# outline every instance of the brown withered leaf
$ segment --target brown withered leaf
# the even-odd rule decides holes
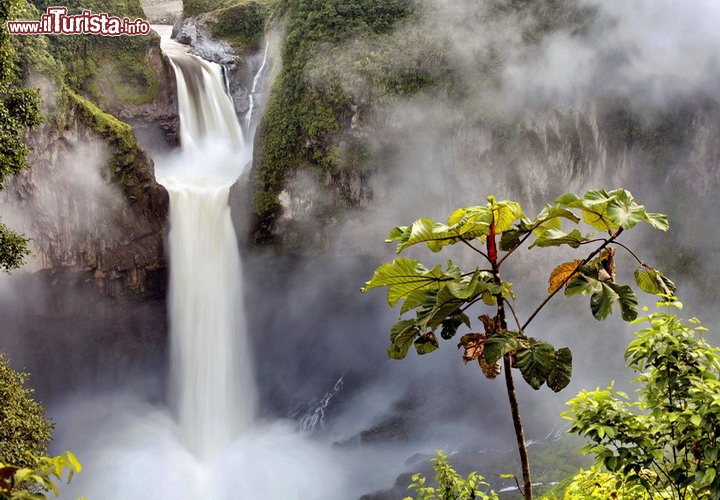
[[[501,330],[501,324],[500,320],[497,316],[491,317],[485,313],[477,318],[483,323],[485,332],[488,335],[492,335],[497,332]]]
[[[483,356],[478,358],[481,369],[483,373],[486,377],[491,380],[495,379],[501,372],[501,367],[500,363],[495,363],[491,365],[487,363],[487,362]]]
[[[462,336],[458,345],[458,348],[464,348],[463,359],[465,363],[482,357],[484,349],[484,343],[488,335],[475,333],[470,333]]]
[[[582,262],[582,260],[578,259],[558,265],[552,272],[548,281],[549,282],[548,293],[554,293],[565,281],[565,283],[569,282],[572,277],[577,274],[577,268]]]
[[[616,274],[616,268],[614,258],[615,253],[615,249],[611,247],[607,247],[601,251],[599,259],[602,264],[604,269],[608,275],[606,279],[599,279],[602,281],[608,281],[615,282]]]

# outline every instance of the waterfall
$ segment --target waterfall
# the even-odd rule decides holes
[[[63,420],[72,424],[64,426],[59,445],[74,451],[84,465],[83,472],[61,490],[61,500],[75,500],[78,496],[106,500],[147,499],[168,500],[198,498],[213,500],[332,500],[357,496],[349,493],[343,457],[326,443],[308,439],[293,422],[265,421],[258,418],[258,398],[243,306],[241,261],[228,205],[228,192],[250,158],[251,137],[244,138],[230,100],[223,88],[221,68],[184,53],[187,48],[169,41],[169,26],[161,47],[172,59],[178,81],[182,150],[173,155],[156,159],[156,176],[171,195],[168,243],[170,278],[169,303],[170,337],[169,407],[135,392],[111,392],[101,398],[72,400],[63,411]]]
[[[231,101],[224,90],[222,68],[179,51],[175,42],[165,41],[162,48],[169,54],[176,72],[180,118],[181,152],[175,162],[158,166],[158,179],[168,190],[170,197],[170,228],[168,240],[168,254],[170,265],[170,289],[169,304],[171,339],[170,398],[179,423],[183,441],[192,452],[201,457],[211,457],[253,422],[256,407],[251,358],[247,346],[242,298],[242,276],[236,236],[231,220],[228,199],[230,186],[242,172],[244,162],[237,159],[250,157]]]
[[[254,77],[251,89],[249,95],[249,107],[244,120],[245,129],[249,132],[255,132],[250,128],[252,127],[253,113],[255,105],[255,100],[258,84],[261,80],[267,67],[267,58],[269,43],[266,42],[263,58],[260,66]]]

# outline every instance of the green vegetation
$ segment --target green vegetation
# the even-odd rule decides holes
[[[11,369],[6,355],[0,353],[0,399],[3,403],[0,407],[0,461],[22,467],[31,467],[36,465],[29,457],[28,453],[38,456],[46,454],[48,444],[51,439],[53,425],[49,420],[43,407],[32,398],[33,391],[24,385],[28,377],[26,373],[17,372]]]
[[[673,298],[657,305],[669,308],[637,319],[632,323],[648,325],[636,332],[625,353],[626,365],[638,374],[634,381],[640,384],[637,400],[633,401],[626,393],[614,390],[612,384],[606,390],[582,391],[567,403],[571,409],[562,415],[572,423],[570,432],[590,441],[580,451],[596,457],[596,464],[567,478],[541,497],[546,500],[596,500],[714,499],[720,497],[720,432],[720,348],[711,346],[703,337],[706,330],[696,318],[685,321],[671,312],[671,308],[682,309],[682,304]],[[417,498],[448,499],[473,498],[470,479],[479,477],[473,472],[465,481],[450,465],[441,453],[435,461],[438,488],[424,488],[425,478],[414,474],[410,487],[422,495]]]
[[[40,123],[42,119],[39,107],[39,91],[24,89],[19,74],[18,59],[11,38],[6,29],[6,22],[15,18],[16,13],[23,5],[21,0],[10,0],[0,4],[0,189],[4,188],[4,180],[28,168],[27,157],[29,150],[22,140],[26,129]],[[0,268],[6,271],[20,267],[29,253],[27,244],[29,240],[15,233],[0,222]]]
[[[79,472],[83,469],[80,463],[70,451],[64,454],[52,457],[45,456],[37,457],[30,455],[33,459],[34,465],[29,467],[21,467],[0,461],[0,500],[44,500],[48,497],[38,491],[43,490],[52,490],[56,497],[59,493],[56,482],[63,479],[63,475],[68,471],[67,482],[71,481],[75,473]]]
[[[617,240],[626,231],[643,222],[656,229],[667,231],[669,227],[665,215],[647,212],[626,189],[612,191],[590,190],[581,198],[571,193],[564,194],[548,205],[533,219],[526,217],[518,203],[513,201],[497,201],[490,196],[486,205],[457,209],[444,224],[422,217],[409,226],[394,227],[386,241],[396,243],[397,254],[416,244],[426,244],[431,251],[439,252],[449,245],[460,243],[477,253],[484,265],[464,270],[449,260],[444,270],[440,264],[430,269],[416,259],[400,258],[380,266],[362,290],[383,286],[387,287],[387,301],[393,307],[402,301],[401,315],[413,311],[416,317],[401,320],[391,328],[388,353],[391,358],[403,359],[412,346],[421,356],[439,348],[437,331],[443,339],[451,339],[463,325],[472,328],[469,312],[472,307],[483,306],[495,312],[478,316],[484,331],[463,334],[458,345],[464,349],[463,362],[477,361],[486,378],[493,379],[503,372],[522,466],[522,493],[529,500],[533,496],[529,461],[512,372],[515,367],[528,384],[536,390],[545,384],[556,393],[568,385],[572,372],[572,354],[567,347],[557,349],[549,343],[526,335],[528,326],[549,301],[562,289],[567,296],[590,295],[590,311],[597,320],[607,319],[616,304],[624,321],[635,320],[639,311],[637,297],[629,285],[617,283],[614,256],[616,247],[629,249]],[[568,246],[573,249],[591,246],[582,258],[561,264],[550,272],[548,295],[523,323],[513,307],[514,293],[512,284],[501,279],[501,269],[506,260],[534,236],[531,248]],[[660,272],[643,262],[630,250],[639,265],[633,276],[639,288],[651,294],[671,295],[675,286]],[[566,233],[562,228],[562,221],[573,224],[584,223],[605,236],[586,235],[576,228]],[[508,328],[508,313],[515,320],[516,329]]]
[[[435,477],[436,487],[425,485],[427,479],[419,473],[412,476],[412,482],[407,489],[414,489],[418,495],[416,500],[470,500],[474,499],[485,500],[497,500],[496,492],[485,493],[489,488],[489,484],[485,482],[483,477],[472,471],[465,479],[449,463],[447,455],[438,449],[436,458],[431,459],[434,468],[437,473]],[[410,496],[404,500],[413,500]]]
[[[269,227],[279,209],[277,198],[287,177],[297,169],[308,168],[320,178],[336,175],[345,165],[355,163],[366,154],[356,143],[343,144],[341,133],[348,128],[353,115],[353,107],[362,104],[362,80],[383,81],[386,93],[411,93],[434,82],[433,78],[424,79],[411,70],[411,78],[403,74],[407,67],[391,70],[390,53],[396,46],[391,43],[390,33],[417,12],[418,8],[412,0],[396,0],[380,2],[373,0],[301,0],[282,5],[287,34],[282,49],[283,66],[271,90],[267,110],[258,132],[262,138],[259,160],[255,167],[255,212],[259,216],[260,226]],[[355,75],[357,86],[344,77]],[[351,73],[345,70],[354,64],[358,65]],[[373,46],[381,52],[373,52]],[[354,149],[345,149],[352,144]]]
[[[127,104],[141,105],[155,101],[159,91],[159,81],[157,75],[147,61],[148,50],[159,41],[150,35],[113,37],[84,35],[47,36],[50,54],[57,61],[62,61],[65,67],[64,80],[71,90],[89,98],[103,108]],[[77,14],[86,9],[95,12],[105,12],[110,15],[132,19],[143,18],[144,14],[140,0],[114,0],[110,2],[102,0],[70,0],[63,3],[71,14]],[[38,11],[31,13],[24,13],[23,18],[37,20],[41,12],[58,3],[47,0],[31,0]]]
[[[65,469],[70,470],[70,476],[81,469],[80,464],[71,453],[55,457],[47,457],[47,448],[54,427],[41,404],[32,399],[33,391],[25,386],[28,375],[11,369],[6,354],[0,353],[0,500],[18,500],[45,499],[40,490],[51,489],[57,494],[57,488],[52,476],[60,479]],[[23,79],[29,70],[28,64],[40,62],[48,69],[52,66],[52,59],[39,57],[18,65],[18,56],[6,28],[6,21],[12,19],[23,9],[28,8],[21,0],[8,0],[0,3],[0,190],[6,178],[28,168],[27,159],[28,149],[23,142],[23,135],[26,129],[41,122],[42,118],[39,107],[39,91],[22,89]],[[4,225],[0,224],[0,269],[7,271],[20,267],[27,252],[27,239],[14,233]],[[23,44],[24,54],[40,55],[39,45]]]
[[[248,1],[223,9],[217,10],[214,14],[215,22],[212,26],[212,33],[213,37],[227,41],[242,54],[252,50],[258,50],[265,31],[265,24],[270,11],[267,6],[254,1]]]
[[[232,0],[183,0],[183,17],[187,17],[196,16],[226,7],[232,3]]]
[[[635,381],[641,384],[637,401],[630,401],[627,394],[613,390],[612,384],[607,390],[584,391],[567,403],[572,407],[564,416],[573,422],[570,431],[590,439],[590,443],[583,450],[597,457],[597,463],[607,471],[598,474],[611,476],[617,491],[623,491],[624,498],[670,498],[675,499],[720,497],[720,396],[720,349],[710,346],[701,336],[705,330],[696,318],[685,322],[675,314],[657,312],[636,320],[649,326],[636,332],[636,339],[629,344],[625,356],[628,367],[639,373]],[[679,307],[679,302],[668,302],[660,305]]]

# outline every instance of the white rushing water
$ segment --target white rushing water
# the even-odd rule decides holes
[[[251,425],[255,415],[256,397],[245,326],[242,296],[242,277],[236,235],[232,224],[228,199],[230,186],[242,172],[247,149],[231,102],[222,84],[222,71],[219,66],[180,52],[178,44],[166,40],[162,48],[170,54],[177,77],[182,153],[174,161],[159,165],[156,171],[159,182],[165,186],[170,196],[170,230],[168,240],[168,253],[170,264],[170,294],[169,303],[171,338],[170,395],[182,434],[182,439],[190,451],[204,459],[213,457],[237,434]]]
[[[68,403],[63,420],[71,423],[60,442],[75,452],[86,467],[62,492],[61,497],[112,500],[143,499],[174,500],[197,498],[208,500],[337,500],[347,493],[336,452],[299,434],[292,425],[280,422],[264,422],[257,420],[257,394],[244,314],[241,263],[228,203],[229,190],[251,156],[230,100],[223,89],[221,68],[182,53],[185,48],[164,38],[162,50],[171,55],[178,80],[182,151],[170,158],[156,161],[157,178],[170,193],[170,230],[168,240],[170,276],[169,310],[170,318],[170,407],[142,400],[137,394],[113,394],[91,401],[81,400]]]

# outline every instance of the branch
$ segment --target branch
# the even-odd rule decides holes
[[[580,263],[576,267],[561,283],[558,287],[545,298],[540,305],[536,308],[523,325],[520,330],[524,331],[530,323],[544,307],[569,281],[580,267],[586,264],[606,247],[610,244],[614,242],[617,237],[622,233],[623,229],[619,228],[608,240],[601,240],[605,242],[597,248]]]
[[[518,243],[501,258],[497,263],[498,267],[500,267],[504,261],[506,259],[520,247],[533,233],[534,228],[518,240]]]
[[[647,266],[630,248],[623,244],[619,242],[616,241],[612,243],[623,248],[627,251],[637,260],[639,264],[643,266]]]
[[[522,333],[522,329],[520,326],[520,322],[515,310],[512,304],[509,300],[505,299],[505,304],[507,304],[512,314],[519,329],[520,333]]]
[[[486,253],[470,244],[468,241],[461,237],[460,236],[462,242],[474,251],[480,254],[484,257],[489,261],[491,261],[489,257]]]

